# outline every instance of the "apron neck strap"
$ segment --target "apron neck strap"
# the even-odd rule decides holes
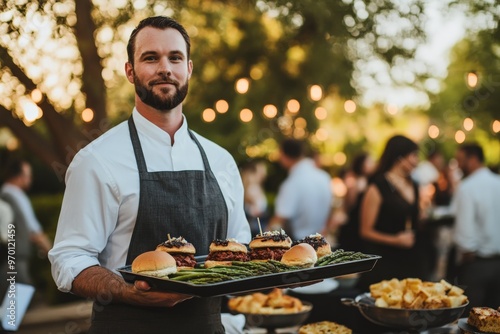
[[[137,129],[134,121],[131,115],[128,120],[130,135],[139,172],[147,172],[147,167],[143,152],[138,135]],[[211,172],[210,164],[209,163],[206,154],[198,140],[192,131],[188,129],[188,133],[191,138],[195,143],[199,149],[204,166],[205,172]]]

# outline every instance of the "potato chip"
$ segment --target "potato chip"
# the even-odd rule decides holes
[[[394,278],[390,280],[386,280],[370,285],[370,294],[375,300],[375,305],[379,307],[404,308],[407,309],[435,309],[442,308],[457,307],[467,303],[468,299],[464,294],[464,290],[444,280],[437,282],[429,282],[416,278],[408,278],[400,280]]]

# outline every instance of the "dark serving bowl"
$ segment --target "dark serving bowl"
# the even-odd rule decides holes
[[[446,325],[459,319],[468,303],[462,305],[458,307],[452,308],[426,309],[402,309],[381,307],[375,306],[375,300],[370,295],[370,293],[365,293],[357,296],[354,300],[350,298],[343,298],[341,302],[345,305],[357,307],[363,316],[370,321],[374,323],[382,326],[413,331],[421,331]]]
[[[312,304],[306,301],[302,301],[302,302],[306,309],[303,311],[294,313],[276,314],[259,314],[241,313],[231,310],[232,314],[244,314],[246,321],[246,325],[250,327],[256,327],[268,329],[268,333],[272,333],[275,329],[280,328],[284,328],[297,326],[302,324],[306,321],[310,314],[312,310]]]

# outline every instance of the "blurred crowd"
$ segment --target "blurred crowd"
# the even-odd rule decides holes
[[[265,160],[250,161],[240,167],[245,188],[245,208],[254,236],[261,230],[284,228],[294,240],[318,232],[326,236],[334,248],[359,251],[383,256],[372,271],[360,275],[357,279],[357,289],[368,292],[369,285],[385,279],[414,277],[429,281],[445,280],[464,287],[471,306],[499,307],[500,303],[500,210],[500,174],[486,166],[484,149],[476,143],[462,144],[450,158],[437,148],[425,151],[415,142],[405,136],[397,135],[389,138],[380,157],[376,157],[372,152],[358,152],[349,159],[350,166],[338,174],[326,177],[317,157],[297,140],[285,140],[280,146],[278,163],[288,175],[278,188],[276,198],[271,199],[266,184],[267,170],[272,164]],[[337,191],[332,184],[342,187],[342,191]]]

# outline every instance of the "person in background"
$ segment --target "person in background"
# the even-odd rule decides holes
[[[293,240],[301,239],[309,235],[317,233],[321,233],[325,235],[328,222],[331,211],[333,199],[330,183],[331,179],[328,173],[318,168],[315,163],[311,158],[306,157],[306,150],[305,143],[301,141],[293,139],[287,139],[282,142],[280,146],[279,162],[288,172],[288,176],[280,186],[275,202],[275,212],[269,223],[269,228],[274,229],[283,228]]]
[[[343,204],[343,209],[347,216],[346,223],[340,226],[338,237],[338,247],[344,249],[362,251],[364,247],[364,242],[360,236],[359,214],[361,202],[364,194],[368,186],[369,177],[373,174],[376,166],[374,159],[368,153],[362,152],[355,156],[350,169],[346,174],[344,178],[347,190]]]
[[[54,248],[49,253],[54,279],[59,289],[94,300],[93,316],[89,333],[225,333],[221,318],[221,298],[193,298],[189,295],[152,289],[145,281],[125,282],[115,269],[131,264],[136,257],[144,252],[153,250],[169,236],[183,237],[195,246],[197,255],[208,254],[210,243],[216,239],[234,238],[241,242],[249,242],[251,237],[243,206],[243,186],[236,162],[226,150],[189,129],[182,105],[188,91],[188,85],[193,69],[193,63],[190,57],[190,39],[183,25],[168,17],[158,16],[143,19],[132,32],[127,47],[128,60],[125,66],[126,78],[135,86],[135,107],[130,118],[105,133],[78,152],[69,167],[66,176],[66,187],[57,229]]]
[[[427,246],[423,255],[427,257],[428,269],[432,274],[432,280],[437,281],[446,276],[447,264],[452,242],[451,237],[451,227],[454,220],[450,210],[451,199],[455,185],[450,169],[442,152],[437,149],[433,149],[427,155],[427,159],[419,164],[412,173],[412,177],[419,185],[420,189],[421,215],[423,223],[421,230],[421,234],[426,234],[428,239],[433,240]]]
[[[361,204],[360,219],[360,235],[366,242],[365,249],[369,253],[383,256],[371,272],[363,273],[358,283],[359,288],[366,291],[370,284],[393,278],[402,279],[408,277],[425,278],[424,271],[421,265],[416,237],[416,232],[419,221],[419,197],[418,186],[411,178],[411,173],[418,163],[418,145],[405,136],[397,135],[388,140],[377,167],[364,196]]]
[[[245,213],[250,226],[252,235],[260,234],[260,229],[266,230],[269,217],[268,208],[268,203],[263,184],[267,176],[267,167],[264,160],[251,160],[241,166],[240,171],[244,188]],[[259,222],[261,226],[259,228]]]
[[[482,147],[474,143],[468,143],[460,146],[456,154],[458,164],[464,175],[464,179],[458,185],[452,201],[452,209],[455,215],[454,232],[453,238],[457,248],[459,270],[458,275],[458,283],[463,286],[470,302],[469,307],[484,306],[496,308],[500,305],[500,175],[495,174],[484,165],[484,153]]]
[[[30,261],[33,251],[33,245],[37,249],[39,256],[46,257],[48,252],[52,248],[52,243],[44,232],[41,225],[36,216],[29,198],[26,193],[30,189],[32,182],[32,170],[31,166],[27,161],[13,157],[6,165],[4,172],[4,182],[0,191],[0,197],[9,205],[12,210],[13,216],[13,223],[15,227],[15,238],[16,252],[15,256],[16,282],[34,285],[30,269]],[[6,281],[2,280],[1,286],[3,293],[7,288]],[[3,267],[7,265],[2,258],[2,273],[8,272]]]

